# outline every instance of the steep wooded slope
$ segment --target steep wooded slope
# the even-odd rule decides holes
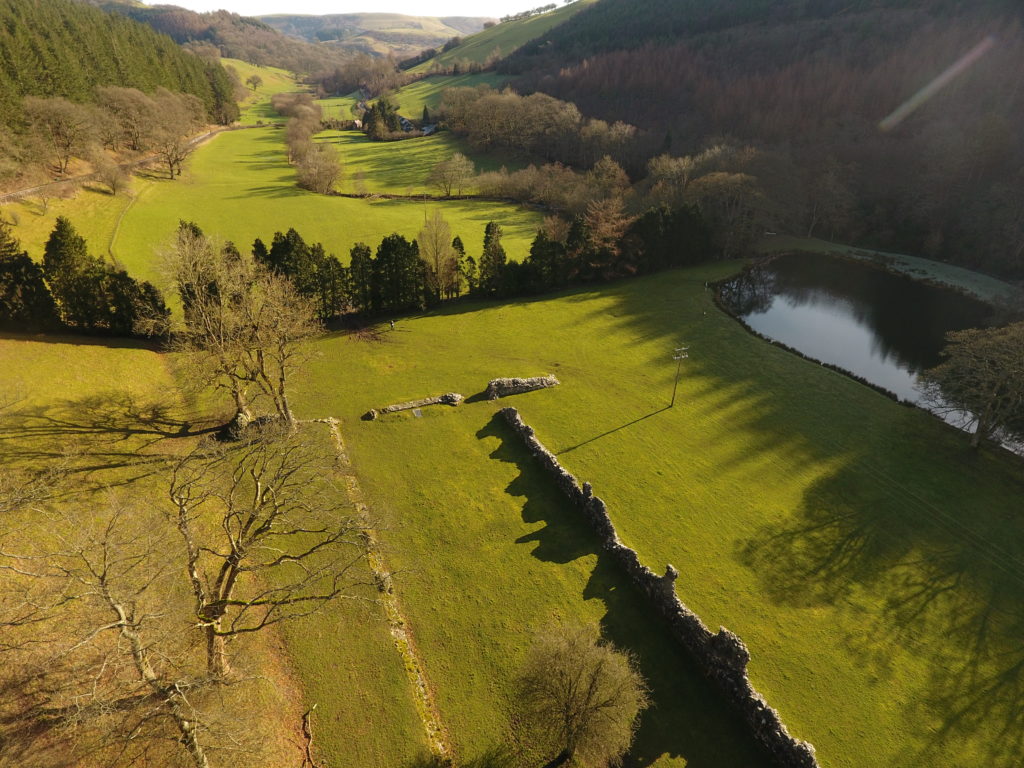
[[[809,3],[792,0],[600,0],[509,57],[498,70],[521,75],[516,86],[524,91],[539,90],[576,103],[585,114],[635,124],[649,131],[672,154],[689,154],[721,140],[751,144],[773,151],[779,161],[772,175],[780,227],[932,256],[1024,278],[1024,137],[1017,128],[1024,119],[1024,91],[1016,74],[1024,70],[1024,36],[1020,5],[1006,0],[980,0],[971,4],[944,0],[825,0]],[[881,120],[972,50],[979,54],[976,61],[900,124],[885,126]],[[825,209],[832,211],[827,229],[819,227]]]
[[[0,124],[8,123],[19,116],[21,99],[26,96],[60,96],[79,102],[92,100],[95,86],[112,85],[137,88],[150,93],[160,86],[174,91],[194,94],[202,100],[210,115],[223,120],[234,119],[237,115],[231,82],[223,68],[183,51],[168,37],[123,16],[113,15],[71,0],[0,0]]]

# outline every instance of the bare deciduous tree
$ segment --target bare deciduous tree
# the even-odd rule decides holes
[[[427,183],[435,187],[443,196],[450,196],[455,189],[460,196],[464,186],[473,177],[475,170],[474,163],[461,153],[456,152],[449,158],[440,162],[432,169],[427,178]]]
[[[443,290],[447,293],[457,270],[457,261],[453,258],[454,252],[452,241],[451,228],[438,208],[427,220],[417,236],[420,257],[427,265],[427,288],[435,301],[439,300]]]
[[[235,448],[205,444],[177,463],[169,490],[175,524],[183,542],[187,571],[195,602],[195,615],[206,637],[208,673],[222,678],[230,669],[224,640],[313,612],[334,599],[350,596],[366,572],[358,568],[367,550],[363,536],[368,523],[336,500],[344,496],[330,486],[331,464],[302,433],[270,426]]]
[[[195,385],[228,391],[236,408],[231,427],[237,431],[252,420],[252,399],[261,395],[270,400],[278,416],[290,425],[295,423],[288,396],[290,380],[307,357],[308,348],[302,343],[320,330],[312,302],[299,295],[290,281],[210,241],[193,225],[182,224],[167,260],[170,280],[182,298],[183,316],[164,330],[170,333],[170,344]]]
[[[955,412],[969,421],[973,418],[972,447],[978,448],[982,440],[994,437],[1001,431],[1017,437],[1024,436],[1024,322],[1018,322],[1001,328],[964,330],[948,333],[949,342],[943,353],[945,362],[922,373],[923,390],[929,404],[935,410],[946,413]]]

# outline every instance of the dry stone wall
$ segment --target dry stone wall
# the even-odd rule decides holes
[[[545,376],[528,378],[501,378],[490,381],[485,391],[485,395],[488,400],[494,400],[503,397],[556,386],[560,383],[554,375],[549,374]]]
[[[377,409],[372,409],[363,415],[363,420],[374,420],[381,415],[419,408],[434,405],[443,405],[458,406],[465,399],[460,393],[446,393],[439,396],[390,405]]]
[[[704,673],[721,691],[725,697],[738,711],[756,739],[777,765],[787,768],[819,768],[813,746],[790,735],[779,715],[751,685],[746,671],[750,656],[747,648],[738,636],[722,627],[715,634],[677,596],[674,584],[679,573],[669,564],[663,577],[659,576],[641,563],[636,552],[620,541],[604,502],[593,494],[589,483],[580,483],[537,438],[532,428],[524,423],[516,409],[509,407],[501,410],[502,416],[525,443],[530,452],[574,505],[580,509],[600,538],[602,546],[639,589],[655,612],[667,623],[672,635],[698,663]]]

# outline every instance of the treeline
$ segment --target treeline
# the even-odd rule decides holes
[[[585,118],[575,104],[540,93],[522,96],[509,89],[498,91],[485,85],[474,87],[449,88],[444,92],[441,107],[441,116],[452,131],[465,136],[477,147],[484,150],[505,149],[539,159],[587,168],[607,154],[634,171],[642,168],[648,148],[634,126],[621,121],[611,124],[602,120]]]
[[[297,166],[298,186],[322,194],[330,194],[335,183],[341,178],[342,168],[337,151],[330,145],[314,142],[313,136],[323,129],[321,109],[309,93],[282,93],[273,95],[271,102],[274,109],[280,114],[289,118],[285,126],[285,137],[289,162]]]
[[[556,3],[551,3],[546,5],[514,14],[509,14],[500,18],[500,22],[504,23],[513,21],[517,21],[530,18],[536,15],[540,15],[549,11],[554,10],[558,7]]]
[[[170,39],[133,20],[69,0],[33,0],[33,2],[0,2],[0,124],[12,126],[20,119],[22,99],[27,96],[62,97],[75,102],[87,102],[93,99],[96,87],[112,85],[135,88],[150,93],[161,87],[171,91],[191,94],[199,99],[213,119],[219,122],[230,122],[238,116],[232,83],[222,66],[202,60],[183,51]]]
[[[27,97],[24,103],[25,122],[21,142],[29,158],[48,162],[54,172],[65,175],[73,158],[86,158],[91,161],[98,177],[116,194],[128,178],[105,150],[134,157],[142,153],[153,153],[167,168],[170,178],[180,175],[184,161],[193,149],[193,135],[209,120],[201,101],[189,94],[174,94],[160,87],[152,97],[136,89],[108,86],[96,88],[95,104],[78,104],[59,97],[47,98]]]
[[[343,95],[359,90],[364,92],[367,98],[373,98],[385,92],[399,88],[416,78],[399,72],[399,66],[393,57],[381,57],[364,54],[357,54],[349,57],[343,62],[329,68],[321,66],[316,69],[312,80],[316,87],[320,96]]]
[[[159,291],[149,283],[133,279],[124,270],[113,267],[89,252],[85,241],[66,218],[60,217],[45,246],[41,265],[33,261],[11,234],[7,224],[0,221],[0,328],[28,332],[73,332],[120,336],[147,335],[147,327],[157,327],[169,314]]]
[[[503,231],[495,221],[486,224],[480,249],[474,254],[436,211],[413,241],[396,233],[383,238],[375,250],[360,242],[351,248],[347,267],[320,243],[308,244],[295,229],[275,233],[269,246],[259,238],[253,243],[252,256],[257,263],[292,281],[299,294],[312,301],[321,322],[349,315],[375,315],[422,310],[461,296],[506,298],[558,290],[577,283],[610,280],[708,260],[716,253],[709,228],[696,208],[685,206],[673,210],[664,205],[631,217],[623,212],[620,200],[597,203],[569,222],[552,216],[539,231],[524,262],[509,261],[502,242]],[[237,253],[230,242],[224,248]]]
[[[516,87],[572,99],[584,113],[610,120],[627,120],[665,142],[671,154],[695,154],[712,143],[752,144],[778,158],[790,189],[778,198],[777,226],[792,233],[825,236],[879,248],[916,253],[1016,278],[1024,277],[1024,136],[1014,128],[1024,122],[1024,91],[1007,81],[1005,73],[1024,69],[1024,36],[1020,4],[990,0],[969,4],[933,1],[723,3],[604,0],[545,35],[544,45],[527,45],[501,66],[505,71],[523,73]],[[901,124],[883,130],[881,120],[984,40],[988,51]],[[838,213],[823,227],[821,212],[830,208]]]

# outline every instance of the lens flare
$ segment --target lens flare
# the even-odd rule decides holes
[[[952,65],[916,93],[880,122],[878,127],[884,132],[891,131],[897,127],[908,117],[959,76],[965,72],[993,48],[996,44],[995,38],[989,35]]]

